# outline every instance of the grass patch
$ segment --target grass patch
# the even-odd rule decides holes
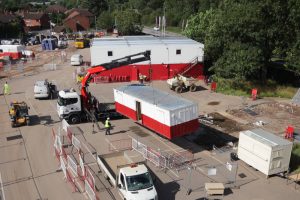
[[[290,165],[291,172],[296,173],[300,173],[300,144],[298,143],[299,144],[294,144],[293,147],[291,156]]]
[[[166,31],[171,32],[177,33],[180,34],[182,33],[182,28],[180,27],[168,27],[167,25],[166,30]]]
[[[280,85],[273,81],[269,80],[264,84],[263,84],[256,82],[245,81],[239,80],[240,81],[229,79],[225,79],[219,78],[216,80],[218,84],[217,91],[218,92],[229,95],[242,96],[251,96],[251,92],[253,88],[257,88],[258,90],[258,96],[261,97],[269,97],[292,98],[298,90],[299,89],[291,86]]]

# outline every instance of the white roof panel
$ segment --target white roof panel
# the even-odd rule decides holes
[[[174,45],[178,44],[193,45],[200,45],[204,49],[204,45],[198,42],[188,38],[184,37],[157,37],[146,35],[148,36],[125,36],[116,38],[110,37],[99,38],[95,38],[92,43],[92,46],[96,46],[115,45],[127,45],[131,46],[136,45],[145,45],[149,44],[154,45]]]
[[[272,147],[274,146],[281,145],[289,145],[292,143],[288,141],[262,129],[254,129],[252,130],[243,131],[244,134],[260,142]]]
[[[115,89],[117,90],[141,100],[151,104],[157,105],[156,106],[169,111],[180,109],[191,106],[197,106],[197,104],[193,102],[183,98],[176,96],[174,96],[166,92],[164,92],[148,86],[138,84],[134,84],[130,85],[122,86],[118,88]]]

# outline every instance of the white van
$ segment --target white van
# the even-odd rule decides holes
[[[71,60],[71,64],[72,66],[77,65],[81,65],[83,62],[83,56],[79,54],[74,54],[73,56],[72,54]]]
[[[44,81],[36,81],[34,85],[34,98],[38,99],[45,98],[50,98],[52,99],[55,93],[56,89],[56,85],[54,85],[46,80],[42,80]]]

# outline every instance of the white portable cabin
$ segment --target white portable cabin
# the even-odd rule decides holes
[[[112,37],[95,38],[92,42],[90,49],[91,55],[91,65],[99,65],[103,63],[111,62],[112,60],[120,58],[149,50],[151,51],[151,64],[168,64],[185,63],[189,63],[198,56],[198,62],[203,62],[204,50],[204,45],[198,42],[188,38],[184,37],[156,37],[148,35],[144,36],[134,36]],[[150,61],[146,61],[137,64],[148,64]]]
[[[164,136],[169,139],[185,135],[193,132],[198,129],[199,125],[198,118],[198,105],[191,101],[170,94],[145,85],[128,85],[114,89],[114,97],[117,111],[122,114],[134,120],[138,121],[145,126]]]
[[[253,130],[249,130],[240,132],[239,138],[238,151],[238,158],[255,168],[266,175],[270,175],[279,173],[283,172],[288,171],[291,154],[293,143],[277,136],[273,134],[261,129],[255,129]]]

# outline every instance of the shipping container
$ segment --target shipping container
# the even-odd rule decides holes
[[[167,138],[170,139],[192,133],[197,130],[199,126],[198,117],[198,104],[180,97],[174,96],[170,94],[145,85],[128,85],[114,89],[114,96],[117,112],[118,112],[136,121]]]
[[[288,170],[291,154],[293,143],[287,140],[277,136],[271,133],[261,129],[254,129],[240,132],[239,138],[238,151],[238,158],[250,165],[264,174],[268,176],[273,174],[277,174]]]
[[[148,80],[165,80],[187,69],[186,75],[196,78],[203,78],[204,45],[191,39],[184,37],[165,37],[143,36],[125,36],[121,37],[111,37],[95,38],[92,42],[90,50],[91,54],[91,63],[93,66],[110,62],[113,60],[121,58],[130,55],[146,51],[151,51],[151,62],[147,61],[133,64],[110,70],[101,73],[99,76],[106,76],[113,80],[119,76],[125,77],[129,80],[138,80],[139,74],[146,76]]]

